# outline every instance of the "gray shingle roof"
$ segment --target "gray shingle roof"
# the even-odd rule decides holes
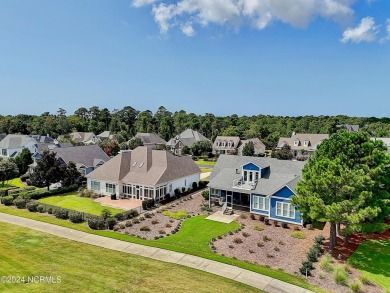
[[[221,155],[218,160],[209,178],[210,181],[208,185],[210,188],[225,189],[245,193],[249,193],[253,192],[265,195],[270,195],[286,185],[294,191],[297,183],[300,179],[301,173],[305,162],[281,160],[270,158],[238,156]],[[246,190],[233,188],[233,180],[239,179],[241,176],[241,167],[250,162],[262,168],[270,167],[261,179],[260,177],[254,190]],[[235,171],[239,168],[239,172]]]
[[[25,147],[31,141],[35,143],[37,142],[32,138],[26,135],[22,135],[8,134],[4,139],[0,141],[0,148],[8,149],[12,149],[21,148]]]
[[[87,167],[94,167],[95,160],[102,160],[106,162],[110,160],[110,158],[99,146],[95,145],[88,145],[84,146],[77,146],[58,148],[51,150],[56,153],[57,158],[62,158],[64,162],[68,164],[71,161],[77,164],[83,165]]]
[[[290,137],[283,137],[279,138],[279,142],[278,143],[277,148],[281,148],[282,147],[286,144],[290,146],[292,151],[293,150],[316,150],[318,145],[324,140],[329,138],[329,134],[313,134],[295,133]],[[294,146],[294,142],[297,140],[299,142],[298,146]],[[309,142],[308,146],[304,146],[304,142],[307,140]]]
[[[148,186],[153,186],[195,174],[200,173],[200,169],[193,161],[190,157],[183,157],[175,156],[168,151],[158,150],[154,150],[146,146],[142,146],[130,151],[121,153],[105,164],[87,175],[88,178],[110,181],[121,181],[124,183],[130,183]]]
[[[195,131],[191,129],[187,129],[181,133],[174,138],[169,140],[167,143],[167,146],[172,146],[176,145],[177,141],[175,140],[180,140],[183,144],[184,145],[190,147],[196,142],[201,141],[211,141],[197,131]]]
[[[220,149],[229,149],[233,150],[238,148],[240,144],[240,138],[235,136],[217,136],[213,144],[213,149],[219,150]],[[228,144],[230,141],[232,144],[233,145],[229,147]],[[221,143],[222,143],[222,145],[218,145]]]
[[[144,145],[153,144],[166,144],[166,141],[156,134],[154,133],[138,133],[134,136],[137,138],[140,138]]]

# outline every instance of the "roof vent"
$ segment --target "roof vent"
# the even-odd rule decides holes
[[[137,162],[135,162],[131,165],[134,167],[136,166]]]
[[[139,168],[140,168],[144,165],[143,161],[141,164],[140,162]]]

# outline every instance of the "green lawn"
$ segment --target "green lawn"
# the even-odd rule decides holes
[[[195,164],[200,165],[204,165],[215,166],[216,162],[212,161],[198,160],[197,161],[196,159]]]
[[[21,178],[13,178],[15,179],[5,181],[4,188],[13,187],[25,188],[24,187],[24,186],[20,179]],[[0,185],[1,189],[2,188],[4,187]]]
[[[194,249],[191,248],[191,244],[181,246],[176,244],[175,242],[166,243],[161,241],[150,240],[146,240],[136,237],[111,231],[90,230],[85,223],[77,224],[72,223],[69,221],[58,219],[45,214],[33,213],[10,206],[0,205],[0,212],[12,215],[28,218],[69,228],[93,234],[138,244],[161,248],[178,252],[185,253],[224,263],[232,265],[265,275],[305,288],[317,292],[326,292],[323,290],[307,283],[303,277],[299,276],[294,276],[285,272],[243,261],[238,260],[215,254],[209,249],[208,253],[202,246],[200,250],[196,249],[199,243],[195,244]],[[192,239],[197,237],[195,234]]]
[[[70,209],[95,215],[101,215],[102,209],[108,209],[114,215],[117,213],[123,212],[123,210],[109,207],[103,206],[98,203],[94,202],[93,199],[89,198],[77,197],[77,192],[73,192],[65,195],[53,196],[48,197],[38,200],[39,202],[60,207]]]
[[[202,173],[212,172],[213,169],[211,168],[200,168]]]
[[[385,288],[386,292],[390,292],[390,240],[370,240],[365,242],[361,243],[356,251],[348,260],[349,263],[359,270],[372,281]]]
[[[202,252],[209,253],[210,249],[208,246],[209,241],[214,237],[215,238],[228,232],[239,228],[239,224],[237,222],[233,222],[229,224],[226,224],[208,220],[205,220],[206,216],[197,216],[189,219],[184,222],[179,232],[171,236],[159,239],[158,242],[166,243],[180,247],[188,248]]]
[[[182,266],[162,262],[138,256],[110,250],[61,238],[48,234],[0,222],[0,257],[1,261],[0,276],[24,276],[26,282],[28,276],[53,276],[57,281],[57,277],[61,277],[61,282],[56,284],[32,283],[28,284],[22,283],[16,284],[0,282],[0,292],[196,292],[256,292],[257,290],[246,285],[204,272]]]

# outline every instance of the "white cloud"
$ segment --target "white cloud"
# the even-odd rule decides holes
[[[195,35],[195,32],[193,28],[192,23],[187,23],[181,26],[181,30],[186,36],[191,37]]]
[[[380,39],[380,43],[384,43],[388,41],[390,41],[390,19],[387,19],[386,22],[386,36]]]
[[[237,29],[244,24],[248,24],[257,29],[265,29],[272,21],[279,21],[300,28],[306,27],[313,18],[320,17],[331,20],[344,25],[351,22],[354,13],[351,6],[355,0],[178,0],[174,1],[168,0],[162,0],[157,3],[157,0],[133,0],[133,6],[139,7],[153,3],[152,13],[156,22],[159,26],[162,33],[167,33],[171,27],[178,26],[181,28],[183,33],[188,33],[188,27],[185,32],[183,28],[189,22],[203,26],[206,26],[210,24],[227,25]]]
[[[354,28],[349,28],[344,31],[341,41],[345,43],[351,42],[354,43],[367,42],[371,42],[376,41],[378,32],[379,32],[379,27],[375,25],[375,20],[371,17],[366,17],[364,18],[363,18],[358,26]]]
[[[136,8],[145,6],[150,5],[156,2],[156,0],[133,0],[132,2],[132,6],[136,7],[138,7]]]

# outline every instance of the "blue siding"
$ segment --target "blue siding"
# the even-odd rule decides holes
[[[281,189],[271,196],[274,196],[286,198],[288,199],[292,197],[295,194],[287,187],[285,187]]]
[[[257,196],[261,196],[266,197],[263,195],[259,194],[251,194],[250,199],[251,200],[250,205],[250,212],[255,214],[264,215],[268,215],[269,213],[268,211],[258,210],[259,209],[254,209],[253,206],[254,201],[253,198],[255,195]]]
[[[260,171],[260,168],[256,165],[252,163],[249,163],[247,164],[242,167],[244,171],[245,170],[258,171]]]
[[[291,222],[299,224],[301,224],[301,215],[299,211],[295,210],[295,216],[294,218],[290,218],[278,216],[276,214],[276,203],[279,202],[285,202],[289,203],[290,201],[291,200],[283,199],[272,198],[272,196],[271,195],[270,206],[270,218],[276,219],[277,220]]]

